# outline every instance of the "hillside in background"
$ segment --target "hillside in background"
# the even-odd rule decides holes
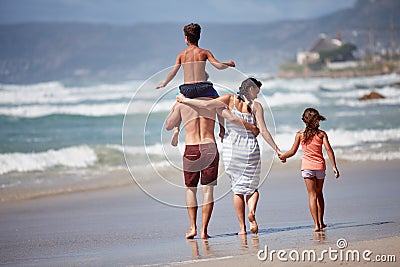
[[[139,24],[131,26],[119,26],[77,23],[31,23],[27,24],[0,25],[0,83],[31,83],[54,80],[71,81],[104,81],[108,82],[135,79],[145,79],[150,75],[172,65],[178,52],[185,48],[182,28],[184,24]],[[284,21],[266,24],[203,24],[200,46],[211,50],[217,58],[223,61],[233,59],[237,64],[237,68],[245,73],[275,73],[282,62],[293,59],[297,51],[308,49],[317,39],[320,33],[324,33],[333,38],[339,33],[344,41],[354,43],[358,48],[359,56],[363,56],[373,43],[373,50],[379,51],[389,48],[394,40],[396,47],[400,47],[400,19],[396,15],[400,13],[400,0],[378,0],[372,1],[358,0],[353,8],[339,11],[316,19],[299,21]],[[391,21],[395,29],[390,30]]]

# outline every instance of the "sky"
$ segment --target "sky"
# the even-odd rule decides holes
[[[262,23],[283,20],[291,20],[315,18],[345,8],[352,7],[356,0],[0,0],[0,24],[40,21],[68,21],[128,25],[142,23],[177,22],[189,22],[208,23],[212,22],[225,23]]]

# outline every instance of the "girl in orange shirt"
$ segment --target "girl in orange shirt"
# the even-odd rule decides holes
[[[325,228],[326,226],[323,219],[324,213],[324,206],[323,187],[326,167],[324,157],[322,151],[322,146],[323,144],[330,160],[336,178],[339,178],[339,172],[336,165],[335,156],[332,148],[329,142],[327,134],[323,131],[319,129],[319,122],[327,119],[323,116],[314,108],[306,108],[303,114],[302,119],[306,126],[305,129],[298,131],[296,134],[294,143],[291,149],[284,154],[280,156],[281,162],[286,162],[286,159],[293,156],[297,152],[300,142],[303,150],[301,172],[306,184],[309,198],[309,206],[312,217],[314,221],[314,231],[319,231]]]

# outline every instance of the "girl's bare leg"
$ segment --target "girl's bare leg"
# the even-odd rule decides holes
[[[318,217],[318,221],[320,229],[324,229],[327,225],[324,222],[324,218],[323,220],[324,214],[324,206],[325,206],[324,202],[323,189],[324,179],[317,179],[316,182],[316,191],[317,199]]]
[[[238,235],[244,235],[246,234],[245,215],[245,209],[244,196],[242,195],[236,194],[235,193],[233,197],[234,199],[234,207],[236,212],[240,227],[240,232],[239,230]]]
[[[309,207],[314,223],[314,231],[320,231],[320,228],[318,220],[318,212],[317,203],[316,184],[316,178],[305,178],[304,180],[306,184],[308,194],[309,198]]]
[[[250,231],[255,234],[259,233],[258,232],[258,225],[256,221],[255,215],[258,201],[259,197],[259,195],[258,190],[251,195],[246,196],[246,200],[248,207],[249,210],[248,217],[250,224]]]

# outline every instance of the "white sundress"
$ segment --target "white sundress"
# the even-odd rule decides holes
[[[226,131],[223,142],[223,146],[222,157],[226,172],[231,181],[231,188],[234,194],[252,195],[258,187],[260,178],[260,171],[261,163],[259,146],[256,138],[251,131],[242,128],[226,120]],[[242,113],[236,109],[236,96],[234,96],[234,106],[231,110],[232,114],[244,119],[248,122],[255,124],[255,119],[253,113]]]

